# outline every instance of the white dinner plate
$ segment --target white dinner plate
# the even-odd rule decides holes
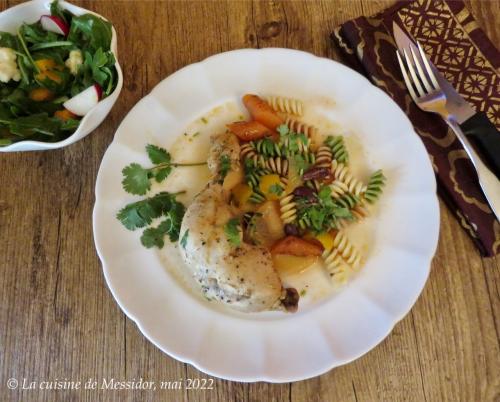
[[[391,99],[362,76],[339,63],[303,52],[285,49],[246,50],[223,53],[183,68],[160,83],[130,111],[120,126],[102,161],[96,183],[96,200],[93,218],[95,242],[108,286],[122,309],[138,326],[145,336],[164,352],[209,374],[229,380],[248,381],[289,382],[313,377],[360,357],[381,342],[412,307],[423,288],[429,274],[431,260],[437,245],[439,226],[439,214],[435,179],[428,155],[406,116]],[[366,222],[367,233],[361,246],[367,259],[363,268],[346,286],[317,294],[316,288],[330,289],[316,277],[296,314],[277,312],[246,314],[231,311],[215,302],[206,301],[186,284],[176,247],[168,245],[160,251],[142,247],[139,240],[140,232],[127,231],[114,216],[121,207],[140,198],[126,193],[121,186],[121,169],[131,162],[149,164],[143,147],[151,143],[170,149],[175,159],[196,161],[206,150],[208,135],[244,113],[240,100],[244,93],[271,94],[300,98],[311,112],[308,116],[322,116],[323,130],[342,131],[349,144],[360,144],[362,150],[355,155],[360,167],[356,172],[362,175],[381,167],[389,180],[374,215]],[[177,190],[190,181],[199,181],[181,201],[188,202],[207,177],[204,168],[185,168],[154,189]]]

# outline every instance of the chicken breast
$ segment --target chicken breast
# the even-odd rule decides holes
[[[181,227],[181,237],[186,239],[180,249],[182,257],[207,298],[220,301],[237,310],[247,312],[256,312],[274,309],[295,309],[298,299],[296,291],[284,290],[278,274],[274,268],[271,255],[266,248],[241,242],[236,248],[228,239],[223,229],[228,221],[238,215],[229,204],[229,191],[221,182],[219,174],[222,155],[227,155],[231,163],[231,171],[241,170],[239,159],[239,143],[235,136],[230,133],[215,137],[209,158],[209,166],[215,178],[195,198],[185,213]]]

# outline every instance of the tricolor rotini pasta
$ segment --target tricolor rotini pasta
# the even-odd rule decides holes
[[[274,233],[284,237],[275,238],[270,246],[271,253],[276,252],[300,256],[314,255],[321,256],[326,272],[335,282],[343,283],[362,265],[363,257],[356,245],[349,240],[346,229],[369,216],[373,204],[380,198],[386,179],[381,170],[375,171],[368,179],[355,177],[351,165],[357,161],[350,159],[345,139],[340,135],[323,134],[314,126],[299,119],[303,112],[303,104],[299,100],[277,96],[271,96],[261,103],[253,95],[249,101],[258,103],[255,110],[246,104],[255,121],[234,123],[227,126],[240,140],[240,157],[244,170],[244,182],[240,184],[234,194],[237,206],[253,213],[262,213],[257,228],[269,226],[268,232],[253,237],[265,240]]]

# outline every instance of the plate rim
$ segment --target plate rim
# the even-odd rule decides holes
[[[384,334],[372,344],[365,347],[362,352],[350,358],[336,359],[333,363],[317,369],[315,372],[309,371],[303,375],[283,378],[264,375],[243,378],[237,375],[216,372],[212,368],[208,368],[196,361],[192,358],[175,352],[158,343],[154,338],[148,334],[146,329],[142,324],[139,318],[133,316],[118,298],[110,283],[109,274],[106,269],[106,260],[96,238],[97,212],[99,205],[100,180],[102,163],[123,126],[125,120],[134,109],[145,99],[153,94],[157,88],[167,80],[173,80],[179,74],[192,67],[229,54],[248,53],[284,52],[306,56],[336,64],[351,74],[363,79],[370,87],[398,107],[400,113],[420,144],[428,159],[428,166],[433,173],[431,162],[422,140],[415,131],[411,122],[408,117],[391,98],[388,94],[374,85],[363,75],[339,62],[325,57],[315,55],[309,52],[293,49],[272,47],[260,49],[246,48],[233,50],[212,55],[202,60],[187,65],[177,70],[159,82],[129,110],[116,130],[112,141],[103,155],[96,180],[95,189],[95,202],[92,215],[93,233],[96,250],[102,265],[102,270],[109,290],[125,315],[133,321],[146,338],[163,352],[181,362],[190,364],[202,372],[227,380],[242,382],[254,382],[261,381],[273,383],[281,383],[299,381],[315,377],[325,373],[332,369],[349,363],[357,359],[373,349],[388,337],[394,328],[411,310],[424,290],[430,274],[432,260],[437,250],[440,228],[440,212],[439,203],[436,191],[437,186],[435,177],[432,173],[432,190],[435,222],[433,222],[436,229],[432,241],[433,247],[420,256],[426,265],[422,264],[422,271],[425,267],[425,278],[421,287],[412,300],[408,303],[409,307],[396,316],[391,316],[391,322]]]

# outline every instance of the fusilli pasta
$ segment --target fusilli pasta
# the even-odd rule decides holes
[[[364,193],[364,197],[368,202],[372,204],[377,201],[381,194],[385,183],[386,179],[381,170],[377,170],[377,171],[373,173],[369,179]]]
[[[334,178],[343,182],[348,186],[349,192],[353,193],[354,195],[358,196],[366,191],[366,186],[360,181],[354,177],[345,164],[341,163],[336,160],[332,160],[331,171],[334,176]]]
[[[280,202],[280,210],[281,218],[284,224],[291,223],[295,221],[297,217],[297,210],[296,205],[294,201],[294,194],[288,194],[281,197]]]
[[[334,238],[333,243],[333,248],[336,248],[343,259],[351,268],[356,269],[360,265],[361,261],[361,256],[359,252],[351,243],[348,239],[346,235],[341,231],[337,231],[333,233]]]
[[[341,136],[328,136],[325,141],[325,143],[330,149],[332,153],[333,159],[341,163],[347,164],[349,159],[348,152],[344,142],[344,138]]]
[[[330,168],[333,157],[333,155],[332,151],[329,146],[323,145],[321,146],[320,146],[316,152],[316,163],[315,161],[316,166]]]
[[[293,118],[288,116],[286,119],[285,123],[290,129],[291,130],[297,133],[302,133],[310,137],[314,136],[317,132],[317,128],[311,125],[309,125]]]
[[[303,102],[297,99],[289,98],[278,96],[270,96],[265,98],[267,102],[275,111],[280,112],[301,116],[303,115]]]

